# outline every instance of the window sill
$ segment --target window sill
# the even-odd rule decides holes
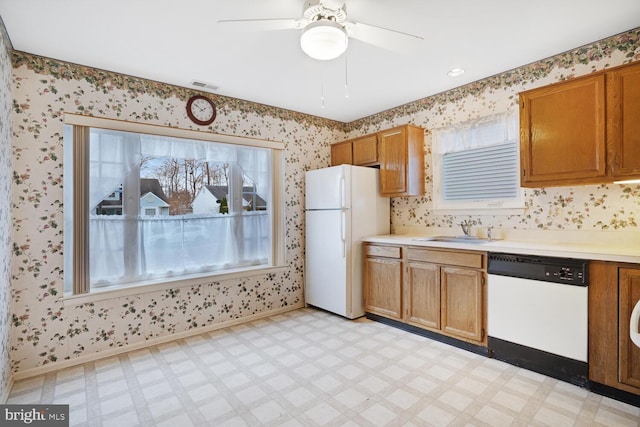
[[[63,306],[73,306],[130,296],[146,294],[166,290],[198,285],[215,281],[220,281],[281,272],[286,270],[288,266],[276,266],[270,267],[258,266],[253,268],[245,268],[234,270],[228,270],[223,273],[214,274],[210,273],[195,275],[184,276],[178,279],[164,279],[152,282],[148,282],[141,284],[131,284],[98,289],[85,294],[73,295],[64,295],[63,302]]]
[[[439,215],[470,215],[470,211],[475,216],[504,215],[522,215],[525,211],[525,207],[516,207],[494,208],[468,207],[463,208],[433,208],[433,212]]]

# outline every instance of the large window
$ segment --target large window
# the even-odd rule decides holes
[[[519,177],[519,136],[517,112],[508,112],[434,130],[433,135],[433,144],[434,208],[442,210],[487,210],[523,208],[524,202]]]
[[[282,263],[281,236],[281,167],[282,151],[279,143],[186,131],[74,116],[68,116],[65,136],[65,293],[82,294],[101,288],[121,288],[209,275],[275,266]]]

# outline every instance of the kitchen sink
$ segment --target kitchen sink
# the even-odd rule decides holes
[[[412,240],[419,241],[430,241],[441,242],[464,243],[469,243],[478,244],[487,243],[493,241],[486,238],[477,237],[471,236],[434,236],[430,237],[415,238]]]

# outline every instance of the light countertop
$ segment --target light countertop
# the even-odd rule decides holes
[[[589,242],[554,240],[552,234],[552,240],[519,240],[510,238],[479,243],[468,243],[435,241],[425,240],[429,237],[443,234],[389,234],[369,237],[362,240],[366,242],[385,244],[407,245],[427,247],[472,250],[487,252],[497,252],[583,259],[635,263],[640,264],[640,241],[620,239],[616,242],[609,241],[609,239],[595,239]]]

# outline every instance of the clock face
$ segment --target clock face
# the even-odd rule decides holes
[[[198,95],[190,98],[187,104],[187,113],[190,119],[195,123],[201,125],[207,125],[212,123],[216,116],[216,111],[215,106],[208,98]]]

